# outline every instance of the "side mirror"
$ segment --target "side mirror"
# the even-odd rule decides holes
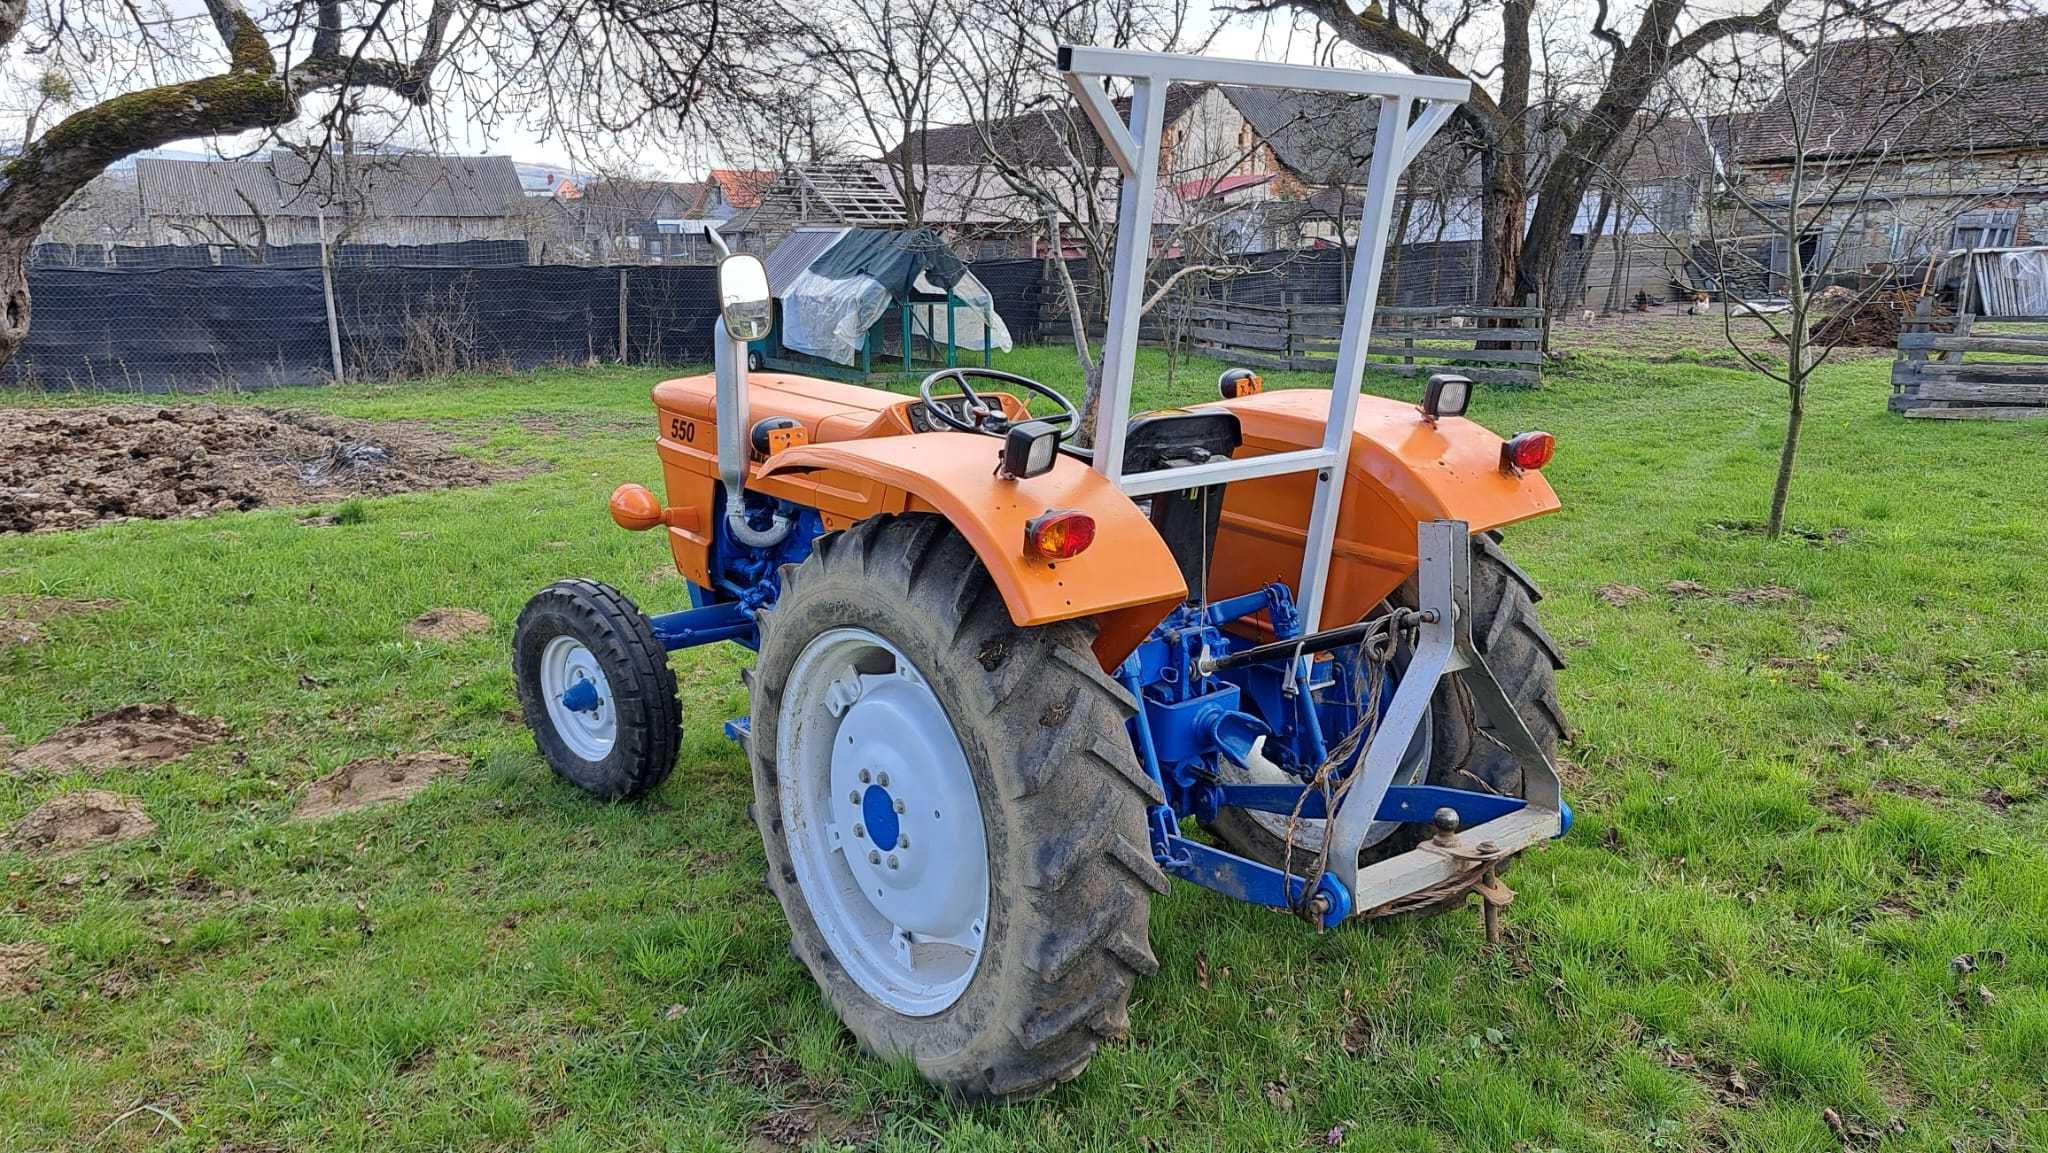
[[[718,267],[718,284],[721,312],[729,336],[744,342],[767,337],[772,321],[771,295],[765,267],[759,258],[750,254],[735,254],[723,258]]]

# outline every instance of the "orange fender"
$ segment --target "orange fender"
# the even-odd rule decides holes
[[[1114,668],[1188,592],[1178,567],[1145,513],[1114,485],[1080,461],[1061,456],[1049,473],[1021,481],[994,475],[1001,442],[981,435],[938,433],[793,446],[771,456],[755,473],[748,488],[819,509],[831,528],[882,513],[931,512],[942,516],[962,534],[986,567],[1015,624],[1023,627],[1090,616],[1098,621],[1095,655],[1105,668]],[[1096,520],[1095,542],[1087,551],[1068,560],[1048,561],[1025,549],[1025,523],[1052,509],[1082,510]]]
[[[1559,502],[1547,481],[1537,472],[1512,474],[1500,468],[1501,436],[1462,416],[1427,422],[1414,404],[1365,394],[1356,413],[1322,623],[1330,627],[1363,617],[1415,570],[1418,523],[1438,519],[1464,519],[1474,534],[1557,510]],[[1297,473],[1233,483],[1228,489],[1211,574],[1211,596],[1220,597],[1251,591],[1277,580],[1293,588],[1298,582],[1313,492],[1312,475]],[[1330,397],[1324,390],[1287,390],[1260,393],[1215,404],[1239,415],[1244,441],[1239,457],[1321,445]]]

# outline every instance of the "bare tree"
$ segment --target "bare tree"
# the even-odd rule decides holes
[[[1501,0],[1497,29],[1488,25],[1494,6],[1489,0],[1374,0],[1360,13],[1346,0],[1248,0],[1233,10],[1245,14],[1297,13],[1313,18],[1345,43],[1423,73],[1472,78],[1475,90],[1454,123],[1481,163],[1482,263],[1491,304],[1513,305],[1529,294],[1545,294],[1544,274],[1559,267],[1553,255],[1561,249],[1603,163],[1670,69],[1733,37],[1774,37],[1789,0],[1765,0],[1755,11],[1701,18],[1688,0],[1644,0],[1632,12],[1595,0],[1582,36],[1564,35],[1551,22],[1571,9],[1559,0]],[[1590,61],[1553,50],[1558,44],[1597,46]]]
[[[1946,248],[1957,218],[1990,197],[2019,192],[2022,176],[1968,161],[1976,141],[1990,138],[1998,112],[1982,115],[1964,132],[1962,122],[1981,106],[1971,96],[2048,70],[2040,55],[2048,29],[2017,23],[2032,40],[2016,50],[1998,26],[1955,27],[1966,8],[1949,0],[1891,0],[1850,10],[1828,2],[1787,12],[1784,38],[1773,46],[1703,60],[1678,94],[1719,165],[1717,199],[1704,218],[1704,243],[1657,228],[1653,241],[1683,252],[1691,274],[1719,293],[1722,337],[1747,367],[1784,387],[1788,413],[1764,531],[1773,539],[1782,533],[1813,376],[1853,332],[1847,320],[1907,285],[1917,290],[1926,261]],[[2038,137],[2048,113],[2033,107],[2023,131]],[[1653,208],[1637,203],[1630,207],[1649,217]]]
[[[678,124],[691,111],[745,94],[764,79],[736,52],[781,18],[772,6],[724,6],[717,0],[688,0],[652,7],[627,0],[273,0],[252,11],[239,0],[205,0],[201,16],[174,0],[0,0],[0,52],[19,46],[62,82],[57,91],[77,110],[24,141],[20,154],[0,167],[0,364],[17,352],[32,322],[25,258],[39,230],[68,199],[115,160],[178,140],[257,133],[266,138],[302,119],[323,153],[354,148],[357,122],[366,118],[387,125],[432,119],[438,106],[455,107],[464,122],[486,124],[514,116],[544,132],[590,139]]]

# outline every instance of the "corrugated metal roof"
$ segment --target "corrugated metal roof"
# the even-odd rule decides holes
[[[444,157],[412,154],[322,158],[317,165],[296,153],[276,152],[267,160],[227,161],[140,160],[135,166],[144,212],[151,216],[313,216],[320,212],[390,217],[503,217],[523,207],[524,197],[516,168],[509,157]]]
[[[764,262],[772,294],[779,298],[791,283],[817,259],[839,242],[851,230],[844,228],[800,228],[793,232],[767,256]]]

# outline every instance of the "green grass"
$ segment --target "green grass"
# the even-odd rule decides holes
[[[1827,1109],[1861,1149],[2048,1147],[2048,804],[2048,535],[2044,429],[2001,423],[1908,422],[1883,412],[1884,361],[1831,366],[1816,389],[1786,541],[1758,537],[1782,418],[1776,389],[1736,370],[1580,352],[1537,393],[1481,389],[1472,414],[1500,430],[1551,429],[1564,512],[1510,532],[1510,551],[1548,590],[1543,619],[1571,657],[1559,691],[1579,734],[1564,752],[1577,829],[1518,864],[1507,949],[1484,949],[1474,913],[1318,933],[1184,885],[1153,906],[1160,974],[1138,986],[1130,1041],[1106,1048],[1080,1080],[1040,1100],[997,1109],[948,1104],[905,1071],[860,1058],[787,950],[780,912],[761,886],[744,766],[718,725],[745,708],[737,649],[678,656],[688,737],[675,776],[645,804],[603,807],[551,777],[515,716],[506,645],[521,602],[545,582],[576,573],[611,581],[655,611],[685,603],[656,539],[613,529],[602,506],[614,484],[657,480],[645,371],[581,371],[226,398],[445,424],[483,456],[543,466],[490,488],[350,501],[319,527],[284,509],[0,541],[0,593],[116,599],[113,609],[51,619],[43,645],[0,652],[0,724],[23,742],[120,703],[166,700],[227,720],[236,738],[159,769],[0,782],[0,823],[61,792],[94,786],[140,795],[162,827],[153,839],[52,860],[0,849],[0,940],[49,946],[39,992],[0,999],[0,1148],[753,1149],[773,1129],[894,1149],[1300,1149],[1338,1132],[1349,1150],[1839,1149]],[[297,788],[354,757],[424,748],[466,754],[475,766],[404,804],[308,825],[286,819]],[[492,632],[451,646],[411,640],[403,623],[437,605],[487,612]],[[1187,364],[1174,391],[1150,357],[1140,402],[1203,394],[1218,366]],[[1799,597],[1752,604],[1662,591],[1679,579],[1725,593],[1774,583]],[[1022,349],[1003,366],[1071,383],[1070,354]],[[1595,596],[1611,582],[1649,593],[1620,608]]]

